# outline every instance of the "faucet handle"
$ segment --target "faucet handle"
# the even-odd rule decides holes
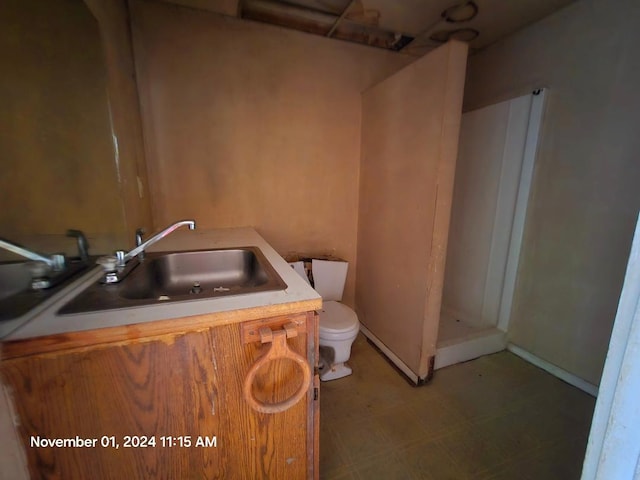
[[[125,266],[127,261],[126,256],[127,255],[125,251],[122,250],[118,250],[114,252],[117,267],[123,267]]]
[[[105,272],[111,272],[116,270],[117,266],[117,259],[115,256],[107,255],[106,256],[102,256],[96,259],[96,264],[101,266]]]
[[[50,267],[46,263],[38,261],[27,262],[27,267],[31,277],[31,288],[36,291],[46,289],[51,286],[51,282],[49,278],[51,271]]]
[[[140,246],[142,244],[143,240],[143,236],[146,232],[144,228],[137,228],[135,232],[135,244],[136,246]]]
[[[96,264],[101,266],[103,270],[103,274],[102,279],[99,281],[104,284],[108,284],[117,283],[120,279],[118,275],[117,268],[118,270],[117,260],[116,256],[110,256],[109,255],[100,257],[96,260]]]

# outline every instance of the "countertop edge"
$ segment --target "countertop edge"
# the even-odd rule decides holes
[[[0,360],[7,360],[37,354],[53,353],[58,351],[79,348],[87,348],[99,345],[110,345],[116,343],[149,340],[166,335],[179,335],[225,325],[241,323],[246,321],[290,316],[302,314],[319,309],[322,304],[321,300],[308,300],[284,304],[250,308],[228,312],[218,312],[175,319],[169,319],[143,323],[55,334],[6,342],[0,347]]]

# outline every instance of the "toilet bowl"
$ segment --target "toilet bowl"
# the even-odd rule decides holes
[[[319,344],[321,348],[320,380],[325,381],[333,380],[350,375],[353,370],[344,363],[350,358],[352,345],[359,331],[359,324],[356,313],[350,308],[336,301],[324,301],[322,310],[318,311],[319,315]]]
[[[333,380],[352,374],[352,369],[344,363],[350,358],[352,344],[359,332],[359,323],[356,313],[349,307],[341,303],[349,262],[320,260],[313,259],[311,268],[314,281],[314,288],[323,297],[323,310],[317,311],[319,317],[320,373],[320,379],[324,381]],[[309,283],[302,262],[295,262],[290,264],[295,271],[299,274]]]

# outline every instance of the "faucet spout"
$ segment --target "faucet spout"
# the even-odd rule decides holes
[[[46,264],[51,270],[58,271],[63,270],[65,266],[65,260],[64,255],[58,254],[54,254],[49,256],[43,255],[1,238],[0,239],[0,247],[11,252],[33,261],[42,262]]]
[[[132,250],[126,253],[122,252],[116,252],[116,255],[118,266],[122,267],[130,260],[141,254],[149,247],[170,234],[179,228],[185,226],[192,230],[196,228],[195,220],[183,220],[174,223],[151,237],[144,242],[137,246]]]
[[[82,231],[73,229],[69,229],[67,232],[67,236],[76,238],[77,241],[78,253],[81,260],[86,263],[89,261],[89,245],[88,241],[86,237]]]

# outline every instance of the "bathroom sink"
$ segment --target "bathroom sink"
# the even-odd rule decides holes
[[[170,252],[146,253],[144,257],[121,282],[113,284],[94,283],[61,309],[58,313],[62,315],[158,304],[164,302],[188,301],[277,290],[284,290],[287,286],[257,247],[243,247],[243,248]]]
[[[31,275],[28,262],[0,262],[0,321],[11,320],[22,316],[61,290],[75,277],[89,268],[87,264],[79,261],[71,260],[64,271],[52,277],[52,287],[35,291],[31,287]]]
[[[29,271],[27,268],[27,262],[7,262],[3,263],[0,263],[0,302],[14,295],[30,288],[31,282],[31,276]]]

